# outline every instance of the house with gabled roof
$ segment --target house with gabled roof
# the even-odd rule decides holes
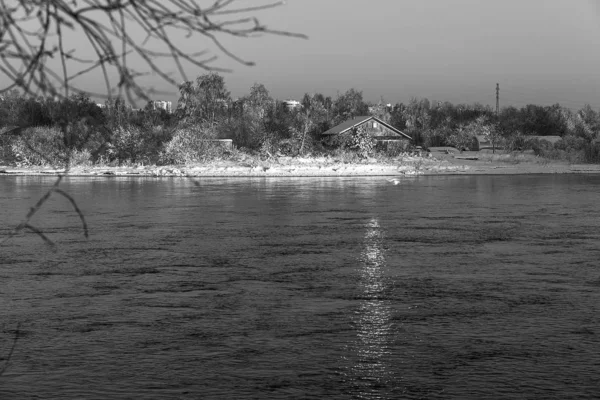
[[[322,134],[323,138],[328,141],[330,141],[341,135],[352,133],[354,130],[362,127],[379,143],[397,142],[402,143],[403,147],[407,147],[413,139],[410,136],[399,130],[377,117],[373,116],[360,116],[348,120],[338,125],[331,128]]]

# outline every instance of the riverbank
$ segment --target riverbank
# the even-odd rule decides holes
[[[117,166],[73,166],[66,174],[70,176],[94,176],[191,177],[311,177],[334,176],[402,176],[429,175],[500,174],[553,174],[576,173],[600,173],[600,165],[582,164],[574,164],[516,155],[483,155],[467,157],[449,154],[432,157],[406,156],[393,159],[369,159],[358,162],[350,162],[328,157],[301,158],[297,157],[275,157],[265,160],[250,159],[246,160],[222,160],[190,165],[167,166],[143,165]],[[65,174],[64,169],[46,167],[0,166],[0,174],[11,175],[54,175]]]

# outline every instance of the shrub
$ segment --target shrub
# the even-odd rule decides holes
[[[364,127],[360,127],[349,137],[349,148],[354,149],[361,158],[365,158],[373,152],[376,144],[376,140],[372,137]]]
[[[424,130],[418,133],[420,140],[415,142],[418,143],[422,141],[423,147],[427,148],[432,147],[445,146],[449,145],[448,139],[452,133],[452,130],[446,127],[440,127],[436,129],[430,129]]]
[[[474,136],[465,129],[460,129],[451,133],[449,137],[446,138],[447,143],[455,147],[461,151],[466,150],[470,150],[473,146],[473,142]]]
[[[374,139],[364,127],[359,127],[347,133],[336,135],[329,139],[329,145],[345,150],[346,149],[355,151],[359,158],[366,158],[370,154],[374,152],[377,141]]]
[[[145,129],[136,126],[130,125],[125,127],[121,126],[116,128],[109,142],[105,146],[105,150],[99,156],[105,155],[111,161],[116,161],[120,163],[139,163],[154,164],[158,162],[164,145],[172,139],[172,134],[170,130],[160,126],[152,127]]]
[[[11,163],[16,159],[12,150],[12,144],[13,138],[4,133],[11,128],[0,128],[0,163]]]
[[[200,162],[224,156],[229,151],[219,143],[212,142],[213,136],[213,132],[207,124],[185,128],[181,128],[176,130],[171,140],[165,145],[163,150],[160,155],[160,162],[166,164],[184,164]]]
[[[385,156],[390,157],[397,157],[406,152],[409,146],[406,142],[402,141],[383,141],[376,143],[375,150]]]
[[[233,139],[236,145],[250,149],[259,150],[267,142],[273,143],[276,135],[272,135],[266,130],[263,122],[255,116],[245,114],[237,118],[234,118],[230,120],[221,122],[215,127],[216,131],[216,137],[225,139],[229,138]]]
[[[355,151],[349,151],[348,149],[342,148],[337,148],[333,150],[331,154],[335,161],[337,161],[345,163],[354,163],[359,161],[359,157]]]
[[[288,156],[296,156],[299,152],[300,143],[294,138],[290,138],[292,139],[283,139],[279,141],[278,145],[278,149],[281,154]]]
[[[550,159],[567,161],[571,163],[596,162],[597,157],[594,142],[590,142],[582,137],[578,137],[571,135],[569,135],[564,137],[553,145],[547,141],[532,139],[529,142],[536,155]]]
[[[504,139],[504,149],[510,152],[527,150],[533,149],[533,145],[532,140],[538,140],[536,139],[530,139],[524,136],[519,132],[516,133],[509,136]]]
[[[32,127],[24,130],[21,135],[14,138],[11,142],[11,151],[14,155],[17,161],[26,165],[33,165],[44,166],[48,165],[57,166],[65,166],[68,155],[68,151],[64,143],[64,138],[63,134],[58,128],[52,127]]]
[[[76,150],[72,151],[71,156],[70,162],[72,166],[90,166],[93,164],[92,161],[91,153],[86,149],[82,149],[84,150]]]
[[[546,140],[541,140],[537,138],[530,138],[525,140],[521,148],[522,149],[529,149],[533,150],[534,154],[538,155],[543,156],[554,149],[554,145]]]
[[[593,139],[586,148],[584,152],[584,158],[585,162],[590,163],[600,163],[600,140],[598,139]]]
[[[107,154],[111,160],[117,160],[121,163],[126,162],[130,162],[135,163],[140,155],[143,145],[143,136],[141,130],[137,127],[128,126],[130,127],[117,126],[114,131],[111,139],[107,146]]]

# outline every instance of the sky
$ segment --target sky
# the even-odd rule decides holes
[[[308,39],[264,35],[257,38],[223,38],[223,42],[235,54],[256,63],[253,67],[244,66],[222,55],[214,65],[233,69],[230,73],[223,74],[233,98],[247,94],[254,83],[261,83],[278,99],[301,99],[304,93],[320,93],[334,97],[351,88],[362,91],[365,99],[374,102],[382,100],[387,103],[408,102],[412,97],[471,104],[476,102],[496,106],[496,82],[500,87],[500,106],[548,105],[557,103],[575,110],[589,104],[600,110],[600,0],[287,0],[285,5],[253,14],[269,28],[306,34]],[[160,90],[172,92],[159,99],[177,101],[177,90],[151,74],[141,82]],[[194,36],[188,39],[178,38],[178,45],[191,52],[211,48],[203,37]],[[81,80],[82,88],[92,91],[106,91],[100,77]],[[70,34],[71,45],[81,51],[86,52],[84,40]],[[267,0],[238,0],[238,6],[264,4]],[[206,72],[189,66],[185,69],[190,79]],[[174,64],[162,63],[166,70],[176,72]],[[199,4],[215,2],[199,0]]]
[[[597,0],[370,0],[288,0],[286,5],[264,14],[263,22],[271,26],[309,35],[309,40],[282,38],[262,38],[260,42],[239,48],[241,53],[256,60],[257,66],[250,69],[238,68],[226,79],[233,93],[238,93],[255,81],[263,83],[277,97],[300,98],[304,92],[319,92],[333,96],[352,87],[363,91],[364,97],[369,101],[406,102],[412,97],[457,103],[478,102],[495,106],[497,82],[500,87],[500,105],[522,106],[531,103],[544,105],[558,103],[571,108],[579,108],[588,103],[596,109],[600,108],[600,5]]]

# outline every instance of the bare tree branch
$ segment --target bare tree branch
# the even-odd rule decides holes
[[[212,0],[202,7],[197,0],[148,0],[144,1],[118,0],[0,0],[0,73],[8,77],[9,83],[0,89],[0,93],[19,87],[26,93],[68,97],[71,92],[89,92],[75,84],[75,79],[95,70],[101,70],[107,91],[105,96],[110,98],[115,88],[131,101],[137,99],[148,100],[147,91],[138,82],[138,78],[149,72],[154,73],[173,86],[187,79],[184,68],[185,63],[207,71],[226,71],[213,64],[219,54],[209,54],[208,49],[190,53],[172,35],[182,31],[186,36],[201,35],[220,53],[244,65],[254,65],[251,61],[243,60],[221,42],[223,36],[246,37],[264,34],[304,37],[300,34],[268,29],[250,14],[280,6],[284,1],[256,0],[258,4],[236,7],[240,0]],[[74,56],[74,51],[65,48],[72,33],[87,39],[88,47],[95,53],[96,61]],[[159,67],[158,59],[174,60],[178,78]],[[135,68],[132,58],[139,58],[145,67],[139,70]],[[51,59],[58,60],[60,73],[55,72]],[[141,40],[132,35],[139,31],[145,39]]]
[[[50,197],[54,189],[58,187],[63,179],[63,175],[59,175],[52,188],[47,191],[29,211],[26,215],[23,221],[18,225],[4,238],[0,242],[0,246],[2,245],[10,239],[22,232],[26,228],[30,226],[29,222],[34,215],[39,211],[44,204]]]
[[[28,224],[23,227],[27,229],[28,229],[39,236],[42,240],[54,250],[56,249],[55,243],[51,240],[39,229],[31,225]]]
[[[0,376],[2,376],[6,370],[9,364],[13,354],[16,347],[16,345],[20,335],[20,321],[16,326],[15,330],[15,334],[12,345],[6,357],[4,364],[0,369]]]
[[[84,232],[84,236],[87,238],[89,237],[87,224],[84,216],[74,199],[67,193],[62,190],[58,188],[54,188],[53,191],[61,195],[67,199],[72,205],[78,215],[79,216],[82,223]]]

